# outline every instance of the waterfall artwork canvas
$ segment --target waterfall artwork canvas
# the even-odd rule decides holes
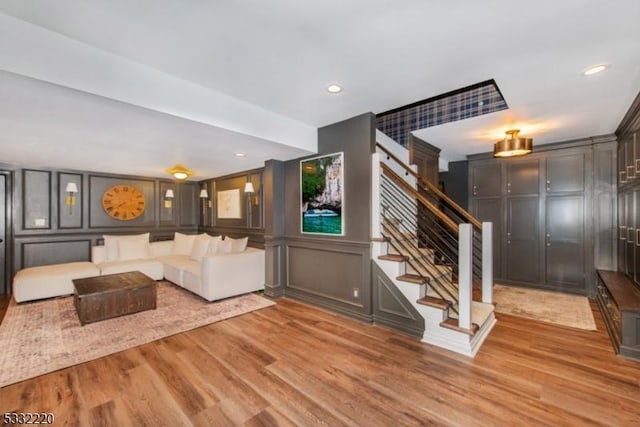
[[[343,173],[344,163],[344,154],[341,152],[303,160],[300,162],[301,186],[301,233],[340,235],[344,235],[344,223],[342,210],[344,198],[344,177]]]

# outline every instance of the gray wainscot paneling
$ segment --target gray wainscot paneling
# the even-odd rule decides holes
[[[58,228],[63,229],[81,229],[83,225],[84,208],[83,204],[84,200],[83,193],[83,174],[58,172],[58,196],[57,200],[58,212]],[[73,183],[76,185],[78,192],[74,194],[70,194],[65,191],[68,183]]]
[[[266,264],[265,268],[266,272],[265,285],[265,294],[272,297],[278,297],[283,296],[285,292],[284,279],[286,272],[286,267],[284,254],[285,250],[284,238],[272,239],[265,236],[265,260]]]
[[[90,250],[92,243],[91,239],[83,239],[81,240],[59,240],[55,242],[40,242],[36,241],[19,243],[23,268],[35,266],[46,265],[79,261],[86,261],[90,259]]]
[[[371,322],[370,262],[370,245],[366,243],[330,241],[323,242],[316,240],[288,238],[286,248],[286,257],[287,273],[285,294],[328,308],[332,310]]]
[[[374,323],[384,325],[404,332],[414,336],[422,338],[425,327],[425,323],[423,318],[395,285],[391,279],[379,268],[375,262],[372,262],[373,313],[373,317]]]

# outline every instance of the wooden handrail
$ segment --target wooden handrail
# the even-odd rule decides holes
[[[446,215],[425,197],[421,194],[401,177],[392,170],[388,165],[381,163],[381,167],[384,173],[397,184],[402,187],[422,204],[429,209],[429,211],[433,214],[440,220],[452,231],[457,235],[458,231],[458,224]]]
[[[400,159],[379,143],[375,145],[380,148],[386,155],[400,165],[408,173],[417,179],[420,184],[426,187],[431,192],[435,194],[439,198],[443,200],[459,215],[473,225],[476,230],[482,230],[482,223],[459,205],[442,192],[436,186],[429,182],[424,180],[423,178],[414,171]]]

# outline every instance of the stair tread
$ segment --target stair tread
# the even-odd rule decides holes
[[[449,308],[452,304],[448,301],[440,298],[426,296],[416,301],[418,304],[425,305],[442,309],[444,310]]]
[[[461,328],[463,327],[458,326],[458,319],[450,318],[440,323],[440,326],[450,329],[458,331],[473,336],[479,330],[479,326],[475,323],[472,322],[471,329]]]
[[[378,259],[391,261],[402,262],[408,260],[406,259],[408,258],[403,255],[397,254],[387,254],[385,255],[380,255],[379,254]]]
[[[429,278],[426,278],[422,276],[414,274],[404,274],[402,275],[397,277],[396,279],[402,281],[419,284],[425,284],[429,282]]]

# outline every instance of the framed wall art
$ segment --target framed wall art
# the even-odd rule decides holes
[[[341,152],[302,160],[300,164],[301,204],[301,232],[313,234],[344,235],[344,220],[343,213],[344,191],[344,153]]]
[[[218,191],[217,194],[217,218],[222,219],[241,219],[241,208],[240,189],[230,189],[232,190]]]

